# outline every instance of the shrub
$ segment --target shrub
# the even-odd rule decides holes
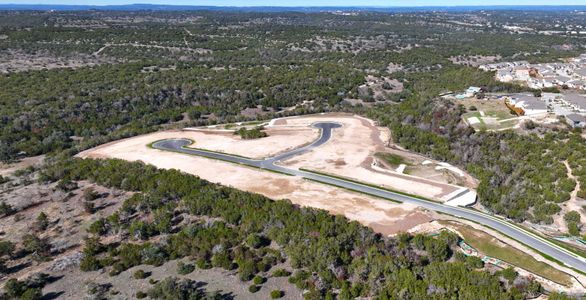
[[[3,256],[10,256],[14,253],[15,247],[14,243],[11,242],[6,240],[0,240],[0,257]]]
[[[144,279],[150,276],[150,272],[145,272],[144,270],[140,269],[133,274],[133,277],[136,279]]]
[[[112,285],[108,284],[98,284],[94,282],[88,282],[86,285],[86,291],[87,297],[85,298],[92,299],[107,299],[106,293],[107,294],[109,290],[111,293],[115,291],[110,291]]]
[[[212,258],[211,263],[213,267],[220,267],[226,269],[226,270],[230,270],[234,269],[234,264],[227,253],[226,252],[222,252],[215,254]]]
[[[160,281],[160,282],[154,285],[148,292],[148,296],[152,299],[225,299],[217,295],[215,297],[208,295],[198,282],[188,279],[179,280],[175,278],[170,277]]]
[[[258,285],[252,284],[254,285],[250,285],[248,289],[249,292],[251,293],[255,293],[260,290],[260,287]]]
[[[82,259],[80,262],[80,270],[85,272],[90,271],[94,271],[98,270],[102,267],[101,266],[100,262],[95,256],[86,254]]]
[[[273,276],[276,277],[286,277],[290,275],[291,274],[290,272],[286,270],[281,268],[282,269],[277,269],[277,270],[273,272]]]
[[[9,299],[13,299],[34,300],[41,299],[42,295],[41,287],[34,287],[30,285],[25,281],[20,281],[16,279],[12,278],[7,281],[4,287],[5,296]]]
[[[240,277],[241,281],[248,281],[252,279],[257,272],[256,265],[253,260],[245,260],[238,263],[239,267],[238,270]]]
[[[304,270],[297,270],[293,276],[289,277],[288,282],[294,284],[299,288],[301,289],[305,289],[307,284],[306,281],[310,276],[312,274]]]
[[[467,265],[471,268],[481,268],[484,266],[484,262],[478,257],[474,256],[470,256],[466,257],[466,265]]]
[[[180,261],[177,265],[178,267],[178,273],[181,275],[186,275],[194,271],[195,270],[195,266],[192,264],[187,264]]]
[[[41,299],[42,297],[42,292],[40,288],[27,288],[22,294],[19,299],[24,300],[34,300]]]
[[[241,128],[234,132],[235,135],[239,135],[243,139],[257,139],[261,138],[266,137],[268,136],[266,132],[262,131],[264,129],[261,125],[261,127],[257,127],[249,130],[244,127]]]
[[[69,180],[67,179],[61,179],[56,186],[57,188],[58,189],[62,191],[67,192],[77,189],[78,187],[77,183]]]
[[[89,233],[97,234],[98,235],[102,235],[106,233],[107,232],[106,223],[104,219],[102,217],[91,224],[88,230]]]
[[[34,222],[33,226],[36,231],[43,231],[47,229],[49,225],[49,221],[47,215],[43,212],[41,212],[37,217],[35,222]]]
[[[512,267],[509,267],[501,271],[502,276],[506,279],[508,280],[508,282],[512,284],[512,282],[516,279],[518,274],[517,273]]]
[[[270,240],[263,236],[255,234],[250,234],[252,235],[249,235],[246,241],[246,242],[250,247],[255,248],[259,248],[263,246],[267,246],[270,244]]]
[[[580,229],[578,224],[574,222],[570,222],[567,224],[568,228],[568,233],[573,236],[580,236]]]
[[[581,218],[579,213],[576,211],[570,211],[564,215],[564,220],[569,223],[572,222],[579,223]]]
[[[147,297],[147,294],[141,291],[140,291],[136,293],[136,298],[138,299],[142,299]]]
[[[284,296],[284,292],[280,290],[274,290],[272,291],[271,291],[270,295],[271,299],[276,299],[280,298]]]
[[[263,284],[267,280],[263,277],[258,275],[253,278],[253,283],[257,285]]]
[[[19,297],[24,293],[25,289],[25,283],[18,280],[14,278],[10,278],[6,283],[3,288],[6,295],[10,298],[15,298]]]
[[[99,196],[99,194],[98,193],[94,191],[94,189],[90,187],[91,188],[86,188],[83,193],[83,196],[86,201],[92,201],[98,198]]]
[[[2,201],[1,203],[0,201],[0,216],[7,216],[12,214],[16,212],[15,211],[11,205],[6,203],[7,202]]]
[[[205,259],[201,258],[202,259],[198,259],[196,262],[197,267],[201,269],[208,269],[212,268],[211,264]]]
[[[22,243],[24,248],[27,253],[35,253],[37,257],[42,258],[48,257],[50,254],[50,244],[44,239],[42,239],[35,235],[28,234],[23,237]]]

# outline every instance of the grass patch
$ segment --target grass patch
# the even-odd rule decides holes
[[[511,115],[510,111],[486,111],[485,114],[487,116],[496,118],[499,120],[501,120],[509,118],[516,116],[517,115]]]
[[[402,156],[396,154],[390,153],[381,152],[377,152],[374,156],[380,159],[393,166],[398,166],[402,164],[407,164],[405,160]]]
[[[483,232],[476,230],[469,226],[465,225],[455,225],[452,223],[449,225],[455,227],[462,236],[466,243],[473,247],[484,254],[501,260],[529,271],[533,273],[563,285],[570,286],[572,283],[570,275],[558,270],[551,266],[543,262],[538,261],[532,256],[509,246],[501,247],[497,239]]]

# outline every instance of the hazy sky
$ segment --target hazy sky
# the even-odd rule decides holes
[[[586,0],[518,0],[514,1],[508,0],[276,0],[180,0],[172,1],[150,0],[136,0],[132,1],[122,0],[0,0],[0,4],[69,4],[82,5],[86,4],[93,5],[107,5],[140,3],[190,5],[238,6],[447,6],[470,5],[586,5]]]

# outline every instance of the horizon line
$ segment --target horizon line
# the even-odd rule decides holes
[[[39,3],[0,3],[0,5],[27,6],[92,6],[101,7],[122,6],[145,5],[153,6],[186,7],[216,7],[220,8],[224,7],[229,8],[244,8],[267,7],[294,8],[427,8],[464,7],[586,7],[586,4],[525,4],[517,5],[511,4],[463,5],[411,5],[412,6],[400,5],[379,6],[375,5],[302,5],[298,6],[286,5],[221,5],[183,4],[169,4],[147,3],[108,4],[61,4],[57,3],[53,4]]]

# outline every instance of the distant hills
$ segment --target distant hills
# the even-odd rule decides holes
[[[141,4],[119,5],[107,5],[103,6],[89,5],[62,5],[40,4],[0,4],[0,10],[33,10],[46,11],[50,10],[63,11],[98,10],[127,11],[182,11],[205,10],[228,11],[271,12],[293,11],[298,12],[316,12],[339,11],[364,11],[387,12],[407,12],[430,11],[448,11],[452,12],[463,11],[496,10],[519,10],[542,11],[550,11],[554,10],[563,11],[571,11],[573,10],[586,11],[586,5],[548,6],[486,6],[432,6],[410,7],[374,7],[362,6],[350,7],[346,6],[342,7],[329,6],[293,7],[267,6],[208,6],[174,5]]]

